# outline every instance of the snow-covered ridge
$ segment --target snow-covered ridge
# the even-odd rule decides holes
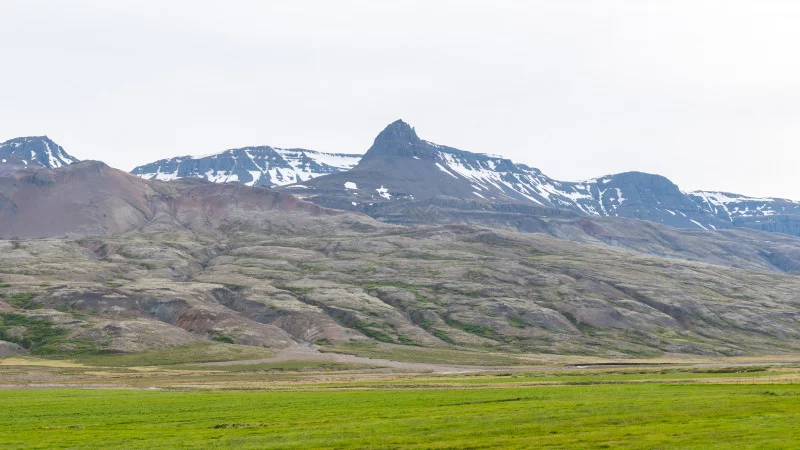
[[[688,192],[689,196],[719,217],[726,218],[731,221],[736,218],[740,218],[762,216],[770,216],[783,214],[800,207],[800,202],[786,199],[751,197],[723,192],[701,191]]]
[[[452,149],[424,141],[437,149],[435,165],[443,172],[455,178],[461,177],[468,181],[474,189],[473,194],[477,197],[489,200],[526,200],[538,205],[574,209],[589,215],[614,215],[607,210],[606,206],[613,210],[625,200],[619,189],[614,190],[615,196],[605,196],[606,190],[601,187],[603,181],[592,180],[584,182],[560,182],[547,177],[538,170],[495,155],[479,154]]]
[[[344,171],[354,167],[360,159],[362,155],[327,153],[303,149],[288,149],[265,146],[259,146],[227,150],[219,153],[205,156],[185,156],[161,160],[135,168],[131,173],[146,179],[168,181],[185,177],[200,177],[212,182],[237,182],[251,186],[280,186],[302,182],[322,175]]]
[[[571,210],[590,216],[617,216],[643,218],[682,227],[694,227],[708,230],[728,226],[737,218],[755,218],[779,215],[800,215],[800,202],[773,198],[760,198],[720,192],[682,192],[672,183],[662,176],[633,172],[612,175],[576,182],[559,181],[548,177],[538,170],[498,156],[466,152],[422,140],[434,154],[434,164],[439,171],[449,177],[466,181],[469,185],[472,198],[490,201],[506,201],[513,200]]]

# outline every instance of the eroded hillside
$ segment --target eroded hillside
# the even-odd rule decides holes
[[[588,354],[610,356],[673,354],[731,355],[796,351],[800,340],[800,278],[764,270],[744,270],[703,263],[667,259],[599,245],[560,240],[544,234],[526,234],[461,226],[403,227],[388,225],[357,215],[313,216],[305,213],[273,211],[249,212],[234,210],[215,231],[134,232],[108,237],[0,241],[0,270],[4,340],[42,352],[30,338],[36,327],[68,330],[56,341],[46,341],[48,352],[136,351],[214,341],[278,348],[305,342],[336,348],[349,343],[381,342],[428,347],[461,347],[515,352]],[[6,352],[27,350],[6,343]]]

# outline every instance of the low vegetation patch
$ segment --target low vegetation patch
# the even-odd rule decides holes
[[[314,287],[299,287],[293,286],[279,285],[275,287],[289,292],[298,297],[304,297],[314,292]]]
[[[95,353],[100,351],[93,342],[80,340],[68,340],[69,329],[55,325],[52,321],[45,319],[34,319],[21,314],[11,313],[0,313],[0,340],[15,343],[28,350],[35,355],[56,356],[72,356],[87,353]]]
[[[360,320],[354,320],[350,326],[363,334],[380,342],[391,343],[395,342],[392,337],[376,328],[376,325],[372,323],[368,323]]]
[[[42,308],[44,306],[42,304],[33,300],[35,298],[35,294],[29,293],[16,293],[9,295],[0,295],[0,299],[2,299],[11,306],[21,309],[25,309],[29,310]]]
[[[212,341],[225,343],[234,344],[235,343],[234,338],[230,336],[215,330],[210,333],[210,338]]]
[[[497,339],[497,334],[495,330],[487,326],[459,321],[450,317],[446,317],[445,322],[451,327],[485,338],[495,340]]]

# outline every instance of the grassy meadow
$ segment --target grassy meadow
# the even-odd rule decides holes
[[[685,379],[673,374],[652,373],[635,376],[628,374],[596,375],[593,381],[577,375],[574,384],[534,384],[554,377],[494,375],[432,377],[386,380],[379,383],[355,381],[311,384],[297,383],[292,390],[252,390],[41,389],[0,391],[0,448],[538,448],[790,448],[800,446],[800,384],[761,381],[758,373],[733,381],[722,372],[717,384],[714,378]]]

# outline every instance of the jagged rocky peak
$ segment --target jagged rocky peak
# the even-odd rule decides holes
[[[40,136],[36,137],[22,137],[11,139],[0,144],[0,164],[32,165],[49,169],[53,169],[68,165],[79,161],[78,159],[70,155],[60,146],[46,136]]]
[[[399,119],[388,125],[376,138],[376,142],[382,141],[413,142],[420,140],[412,126],[401,119]]]
[[[370,149],[365,153],[361,164],[370,164],[374,160],[383,160],[400,157],[401,158],[413,158],[417,159],[424,158],[429,159],[435,156],[435,145],[420,139],[413,128],[407,123],[402,120],[397,120],[387,126],[384,130],[379,133]]]

